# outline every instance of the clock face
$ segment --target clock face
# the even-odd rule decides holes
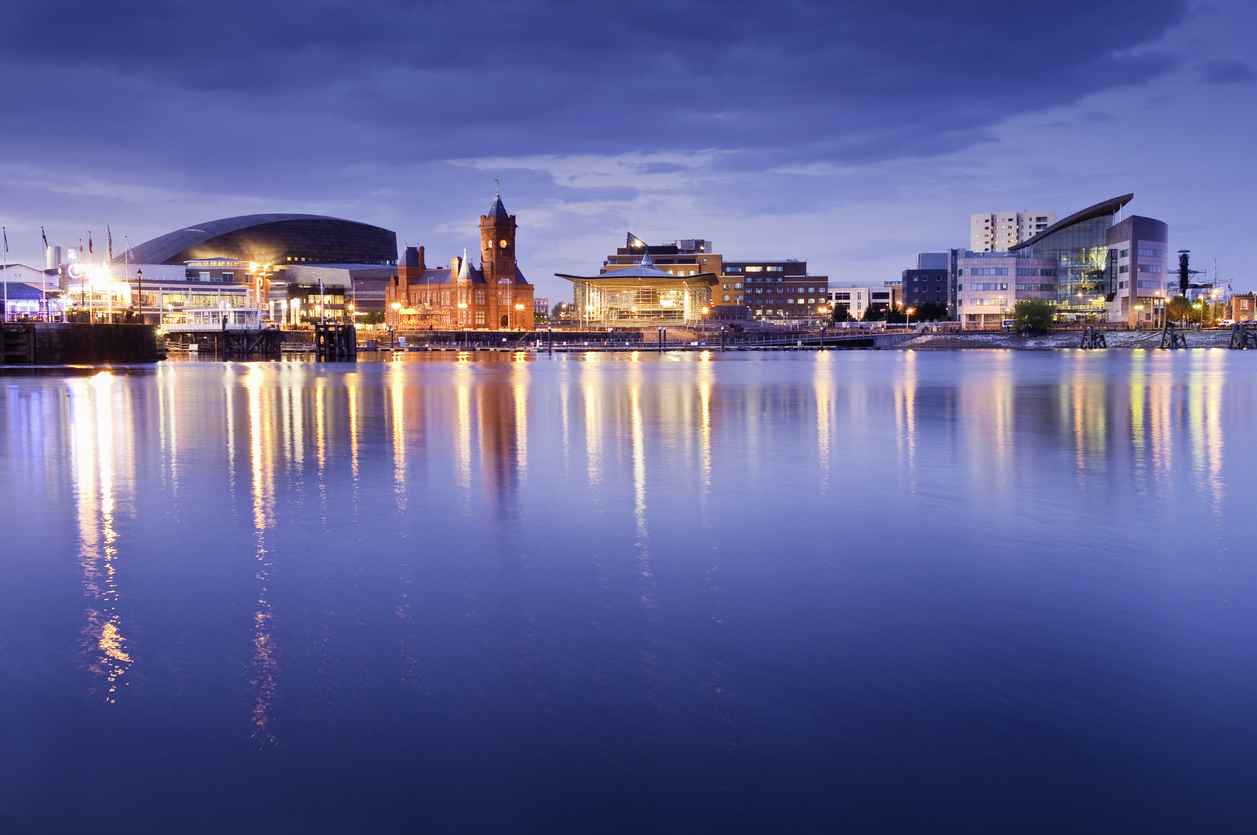
[[[508,246],[508,241],[505,239],[503,239],[499,241],[499,246],[504,249]]]

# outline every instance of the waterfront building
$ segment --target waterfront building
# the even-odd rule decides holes
[[[534,297],[533,305],[534,315],[537,316],[548,316],[550,308],[548,298],[544,297]]]
[[[840,284],[830,286],[827,292],[827,300],[831,306],[844,308],[851,319],[862,320],[869,307],[878,306],[888,310],[898,308],[902,303],[902,287],[899,282],[892,281],[880,285],[852,284]]]
[[[1057,264],[1053,259],[1023,257],[1011,252],[978,252],[966,251],[957,259],[957,280],[956,305],[957,317],[965,328],[1000,327],[1003,320],[1010,318],[1017,300],[1034,298],[1057,303]]]
[[[155,264],[178,265],[210,258],[230,259],[242,263],[268,264],[274,268],[295,264],[354,264],[395,265],[397,257],[396,235],[392,231],[363,223],[325,216],[300,214],[259,214],[221,219],[174,231],[134,247],[115,261],[136,264]]]
[[[916,268],[903,271],[901,279],[902,301],[904,308],[919,308],[924,302],[945,306],[950,314],[954,302],[953,273],[951,268],[953,251],[931,253],[917,253]]]
[[[516,217],[507,213],[499,195],[495,199],[488,214],[480,217],[481,264],[478,269],[466,255],[452,258],[449,267],[430,269],[426,265],[424,247],[407,247],[392,279],[385,286],[385,320],[390,328],[413,329],[531,330],[534,326],[534,287],[525,279],[516,262]]]
[[[753,316],[762,320],[796,321],[822,316],[818,309],[826,304],[828,277],[809,275],[807,262],[796,259],[730,260],[715,252],[711,241],[701,238],[672,240],[653,247],[630,232],[624,246],[604,261],[603,272],[638,266],[644,254],[650,256],[652,266],[677,276],[691,276],[710,271],[717,276],[717,283],[712,285],[706,306],[710,307],[709,318],[717,320],[736,320]]]
[[[971,214],[971,231],[970,250],[974,252],[1004,252],[1016,245],[1027,241],[1056,222],[1056,212],[1044,211],[1035,212],[1012,212],[989,214]]]
[[[727,275],[722,277],[720,293],[743,291],[746,305],[751,315],[761,319],[795,321],[818,318],[825,315],[818,309],[828,305],[829,277],[809,274],[807,261],[794,259],[777,260],[725,261],[724,268]]]
[[[635,263],[618,263],[612,268],[608,265],[596,276],[555,275],[572,282],[574,303],[581,325],[588,327],[622,327],[675,324],[693,324],[703,321],[711,314],[710,301],[712,291],[719,283],[719,273],[703,269],[705,257],[700,256],[691,261],[669,260],[666,269],[655,265],[651,254],[644,246]],[[665,253],[662,257],[672,259],[683,257],[676,253]]]
[[[393,273],[397,257],[396,233],[368,224],[326,216],[299,214],[258,214],[214,220],[168,233],[129,249],[111,261],[93,264],[79,260],[73,250],[60,266],[61,283],[68,301],[94,313],[143,310],[147,322],[176,325],[213,318],[219,309],[253,308],[276,324],[293,325],[328,317],[340,318],[358,310],[383,310],[383,287]]]
[[[1230,317],[1237,322],[1249,322],[1257,320],[1257,294],[1248,293],[1246,294],[1235,294],[1231,296],[1229,309]]]
[[[1131,325],[1151,325],[1155,318],[1155,310],[1168,298],[1177,294],[1177,282],[1168,282],[1167,267],[1169,263],[1168,240],[1168,225],[1161,221],[1139,216],[1131,216],[1106,229],[1108,295],[1107,300],[1109,322]]]
[[[1116,223],[1115,218],[1135,195],[1127,194],[1094,205],[1075,213],[1044,230],[1028,241],[1009,248],[1009,252],[1023,258],[1051,261],[1055,269],[1057,316],[1066,320],[1119,322],[1132,325],[1152,319],[1152,306],[1158,297],[1166,297],[1165,271],[1168,247],[1168,226],[1160,221],[1135,215]]]

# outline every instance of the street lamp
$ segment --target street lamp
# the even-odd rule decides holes
[[[915,308],[909,307],[906,311],[907,317],[906,322],[906,326],[910,326],[910,319],[911,315],[915,312]]]
[[[142,271],[141,269],[137,269],[136,273],[137,279],[137,292],[139,299],[138,305],[139,319],[141,324],[144,324],[143,311]]]

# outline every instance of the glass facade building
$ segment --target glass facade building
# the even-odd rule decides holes
[[[1055,265],[1056,298],[1058,313],[1068,318],[1088,320],[1104,320],[1114,295],[1114,273],[1116,266],[1110,263],[1110,250],[1108,244],[1108,230],[1113,226],[1116,213],[1134,197],[1132,193],[1090,207],[1055,224],[1025,243],[1010,248],[1018,257],[1049,261]]]

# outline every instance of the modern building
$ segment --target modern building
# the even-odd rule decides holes
[[[1171,290],[1166,284],[1168,226],[1161,221],[1134,215],[1119,222],[1115,219],[1135,195],[1127,194],[1094,205],[1071,215],[1035,235],[1032,239],[1008,250],[1019,257],[1051,262],[1054,266],[1055,292],[1058,318],[1079,321],[1105,321],[1132,325],[1153,321],[1153,306]]]
[[[210,258],[224,258],[246,263],[267,264],[276,267],[297,264],[369,264],[383,266],[395,266],[398,252],[395,232],[368,224],[325,216],[300,214],[258,214],[211,221],[175,231],[138,245],[114,261],[135,264],[155,264],[178,265]]]
[[[1170,255],[1168,251],[1168,225],[1161,221],[1139,216],[1131,216],[1109,227],[1106,231],[1108,292],[1107,297],[1108,321],[1134,326],[1154,323],[1158,307],[1176,293],[1177,284],[1167,272]]]
[[[220,315],[217,311],[241,308],[256,309],[275,323],[293,325],[328,316],[340,317],[352,313],[351,305],[382,311],[384,285],[393,274],[397,256],[395,232],[367,224],[319,215],[289,214],[260,214],[221,219],[178,230],[135,246],[112,260],[96,264],[81,260],[82,253],[71,249],[59,269],[67,303],[93,312],[129,310],[156,324],[183,324]],[[61,262],[60,252],[48,256]]]
[[[905,308],[919,308],[922,303],[932,303],[947,307],[950,314],[954,300],[953,273],[951,268],[952,260],[952,252],[918,253],[915,269],[904,270],[901,277],[902,303]]]
[[[827,276],[809,275],[807,262],[803,260],[785,259],[780,260],[726,261],[719,292],[723,300],[725,293],[744,293],[745,303],[751,315],[761,319],[794,321],[819,318],[825,314],[818,309],[828,305],[829,280]]]
[[[402,330],[413,329],[531,330],[534,326],[534,288],[524,277],[516,262],[516,217],[507,213],[499,195],[495,199],[488,214],[480,217],[481,265],[477,269],[466,255],[452,258],[448,268],[427,268],[424,247],[407,247],[394,277],[385,287],[385,321],[389,326]]]
[[[1004,320],[1010,317],[1018,299],[1036,298],[1053,303],[1057,303],[1056,288],[1057,267],[1054,259],[1030,258],[1009,252],[979,252],[965,251],[957,261],[957,288],[955,310],[963,328],[999,328]]]
[[[713,289],[720,283],[718,272],[702,270],[702,258],[687,262],[669,261],[667,270],[655,265],[649,250],[640,253],[635,264],[618,264],[612,269],[607,264],[597,276],[579,276],[560,274],[555,276],[572,282],[574,303],[581,325],[589,327],[627,327],[668,324],[693,324],[701,322],[711,314],[710,300]]]
[[[0,268],[0,321],[10,322],[28,319],[61,318],[61,291],[57,284],[57,270],[38,270],[22,264],[8,264]]]
[[[971,231],[970,250],[974,252],[1005,252],[1015,245],[1026,242],[1056,222],[1056,212],[1038,211],[971,215]]]
[[[862,320],[869,307],[877,306],[889,310],[902,306],[901,287],[898,282],[887,282],[882,285],[843,284],[831,286],[827,292],[827,299],[831,306],[844,308],[851,319]]]

